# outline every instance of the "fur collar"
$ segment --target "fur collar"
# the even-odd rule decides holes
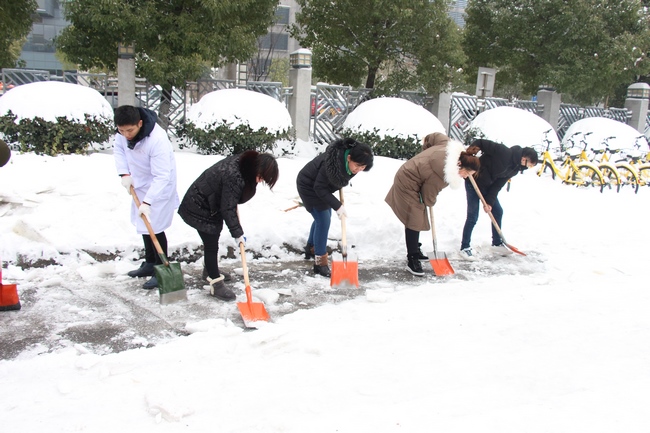
[[[457,189],[464,185],[464,180],[458,173],[459,168],[457,164],[461,153],[464,149],[463,144],[455,140],[450,140],[446,146],[446,156],[444,170],[444,179],[452,189]]]

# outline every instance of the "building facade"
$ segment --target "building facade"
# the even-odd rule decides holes
[[[69,24],[65,19],[63,13],[63,5],[66,0],[37,0],[38,7],[32,28],[23,47],[19,60],[28,69],[46,70],[53,74],[63,75],[63,65],[59,62],[55,56],[54,38]]]

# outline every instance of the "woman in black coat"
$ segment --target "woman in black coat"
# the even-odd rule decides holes
[[[277,181],[279,173],[277,161],[271,154],[247,151],[243,153],[227,157],[205,170],[188,189],[180,205],[178,213],[187,224],[196,229],[203,242],[204,248],[204,274],[211,286],[211,295],[225,301],[235,300],[236,295],[224,285],[224,276],[220,273],[218,265],[218,244],[224,221],[237,244],[245,243],[244,235],[237,212],[237,205],[248,201],[255,195],[257,184],[263,181],[271,190]]]
[[[466,152],[475,155],[480,151],[480,169],[475,177],[477,185],[487,204],[484,208],[484,212],[491,212],[500,228],[502,223],[503,210],[497,197],[499,192],[509,179],[538,163],[538,156],[534,148],[517,146],[508,147],[502,144],[485,139],[478,139],[471,143]],[[478,219],[480,199],[469,179],[465,179],[465,184],[467,199],[467,216],[463,231],[461,246],[461,257],[468,260],[475,260],[474,252],[470,246],[472,231]],[[509,251],[504,245],[496,228],[492,225],[492,246],[503,251]]]
[[[362,171],[369,171],[373,164],[373,156],[372,151],[368,145],[349,138],[337,140],[329,145],[324,152],[305,165],[298,175],[297,180],[297,189],[305,208],[314,218],[305,249],[306,259],[314,258],[314,273],[328,277],[331,275],[328,265],[327,240],[331,219],[331,209],[336,210],[339,219],[346,214],[344,205],[332,194],[347,185],[356,174]]]

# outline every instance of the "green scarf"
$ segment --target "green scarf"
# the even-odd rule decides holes
[[[346,170],[348,175],[352,175],[352,173],[349,168],[349,165],[348,156],[350,152],[350,149],[347,149],[344,154],[345,166]]]

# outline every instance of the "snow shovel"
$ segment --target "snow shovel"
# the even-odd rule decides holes
[[[505,238],[496,220],[491,212],[488,212],[490,218],[504,245],[509,249],[514,252],[521,255],[526,256],[526,254],[522,252],[515,247],[507,243]],[[482,202],[483,206],[487,206],[487,204],[475,181],[473,175],[468,176],[473,186],[474,189]]]
[[[170,263],[163,251],[161,246],[156,237],[153,229],[146,216],[143,213],[141,216],[148,230],[149,234],[163,264],[154,266],[154,273],[158,283],[160,299],[160,304],[168,304],[183,300],[187,300],[187,292],[181,268],[179,263]],[[133,186],[131,186],[130,191],[135,203],[136,207],[140,208],[140,202]]]
[[[346,219],[346,215],[342,215],[341,220],[342,227],[341,230],[342,234],[341,249],[342,251],[340,260],[333,255],[332,262],[331,280],[330,285],[333,287],[338,287],[346,283],[357,287],[359,286],[358,277],[358,262],[356,257],[347,253],[346,227],[345,223]],[[341,204],[344,204],[343,190],[340,188],[339,192]]]
[[[0,259],[0,311],[20,310],[21,306],[17,290],[17,284],[3,284],[2,279],[2,262]]]
[[[263,303],[259,302],[253,302],[251,289],[248,274],[248,269],[246,263],[244,244],[240,242],[239,246],[242,263],[243,273],[245,285],[246,301],[237,303],[237,305],[245,325],[248,328],[256,328],[256,322],[269,322],[270,317]]]
[[[455,273],[445,253],[437,251],[437,244],[436,240],[434,220],[433,207],[429,207],[430,220],[433,244],[433,251],[427,254],[431,265],[435,275],[439,276],[443,276],[452,275]]]

